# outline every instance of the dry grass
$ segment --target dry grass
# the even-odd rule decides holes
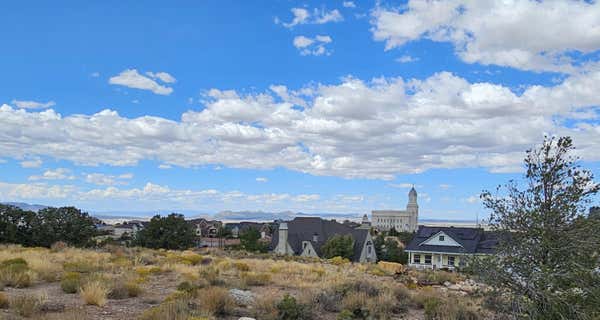
[[[83,286],[80,290],[80,294],[82,299],[85,303],[89,305],[104,306],[106,302],[109,291],[105,284],[99,281],[90,281]]]
[[[0,262],[20,257],[25,263],[15,263],[21,267],[10,267],[11,273],[0,272],[0,288],[3,282],[9,286],[34,287],[20,290],[36,290],[37,286],[58,286],[59,284],[41,284],[59,280],[64,292],[79,293],[85,304],[101,306],[92,310],[103,310],[117,301],[106,299],[130,299],[140,295],[145,287],[159,305],[146,309],[140,319],[191,319],[232,317],[240,313],[260,319],[277,319],[281,317],[278,305],[287,293],[294,298],[299,309],[312,311],[317,318],[334,319],[343,312],[340,318],[362,316],[378,319],[400,318],[411,309],[420,309],[431,319],[483,319],[478,298],[468,297],[454,297],[436,289],[422,288],[407,279],[413,277],[423,281],[437,283],[458,281],[462,277],[451,273],[411,271],[404,277],[395,279],[385,270],[374,265],[355,264],[339,259],[323,260],[241,254],[212,250],[199,253],[192,251],[155,250],[139,248],[125,248],[114,246],[100,250],[85,250],[61,246],[51,250],[40,248],[24,248],[17,246],[0,246]],[[21,301],[11,304],[9,314],[37,314],[35,296],[17,297],[12,289],[4,295]],[[228,292],[230,288],[251,290],[255,298],[251,306],[236,306]],[[86,315],[76,309],[42,319],[86,319]],[[165,292],[155,296],[153,291],[158,282]],[[0,293],[0,309],[2,306],[2,293]]]
[[[11,297],[9,302],[10,308],[14,310],[17,314],[23,317],[30,317],[33,315],[38,313],[43,305],[47,298],[45,294],[41,293],[39,294],[24,294],[16,295]]]

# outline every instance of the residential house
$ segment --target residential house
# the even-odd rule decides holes
[[[202,238],[212,238],[216,237],[219,229],[222,225],[222,221],[213,220],[209,220],[202,218],[190,220],[188,221],[194,226],[195,232],[197,237]]]
[[[117,224],[113,226],[112,230],[113,238],[116,239],[132,237],[138,232],[144,228],[147,223],[146,221],[132,220],[134,221],[125,222],[121,224]]]
[[[316,217],[299,217],[287,222],[280,222],[278,227],[274,232],[271,244],[274,253],[284,255],[296,255],[310,257],[322,257],[322,247],[329,239],[335,235],[351,235],[354,240],[354,250],[353,261],[360,262],[376,262],[377,259],[372,239],[368,230],[364,229],[355,229],[330,220],[326,220]]]
[[[498,238],[495,233],[476,227],[443,227],[419,226],[418,230],[415,236],[407,246],[405,250],[409,255],[409,266],[417,268],[442,269],[454,270],[456,268],[466,266],[467,257],[477,255],[493,254],[498,242]]]

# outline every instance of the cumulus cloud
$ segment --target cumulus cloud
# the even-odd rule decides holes
[[[419,60],[419,58],[416,58],[409,55],[404,55],[396,59],[397,62],[402,63],[406,63],[415,62]]]
[[[574,52],[583,55],[600,50],[600,3],[585,1],[532,1],[528,0],[504,1],[453,0],[447,1],[430,1],[410,0],[407,5],[397,9],[377,7],[372,13],[372,32],[375,40],[384,41],[387,50],[401,46],[408,42],[423,39],[453,44],[457,55],[465,62],[506,66],[524,70],[572,72],[576,69],[575,65],[587,62],[575,58]]]
[[[19,108],[30,109],[43,109],[52,107],[56,105],[57,104],[53,101],[43,102],[39,102],[28,100],[17,100],[15,99],[11,101],[11,103]]]
[[[332,38],[327,35],[316,35],[313,39],[305,36],[296,36],[293,41],[293,45],[298,49],[301,55],[312,55],[317,56],[326,55],[330,55],[331,51],[326,48],[326,45],[332,42]]]
[[[110,175],[99,173],[89,173],[85,175],[85,181],[91,184],[107,186],[120,185],[126,185],[128,180],[133,179],[133,174],[130,173],[118,175]]]
[[[154,72],[147,72],[145,76],[141,74],[135,69],[126,69],[116,76],[114,76],[109,79],[109,83],[115,85],[119,85],[137,89],[153,91],[153,93],[161,95],[170,95],[173,91],[173,89],[167,86],[159,84],[156,79],[168,84],[175,82],[175,78],[164,72],[152,73]]]
[[[352,1],[343,1],[343,7],[348,8],[355,8],[356,6],[354,2]]]
[[[24,168],[39,168],[43,163],[41,159],[33,159],[29,160],[25,160],[20,162],[21,167]]]
[[[211,165],[259,169],[281,167],[310,174],[358,178],[394,179],[397,174],[416,173],[437,168],[482,167],[494,172],[520,171],[524,151],[540,141],[544,134],[569,135],[573,137],[579,155],[589,161],[600,160],[600,125],[588,119],[599,116],[594,106],[600,105],[600,71],[570,76],[561,83],[550,86],[528,86],[516,93],[502,85],[484,82],[474,83],[447,72],[437,73],[425,79],[379,78],[367,81],[349,77],[336,84],[313,84],[297,90],[291,90],[284,86],[271,86],[274,90],[261,93],[243,93],[213,89],[206,93],[204,110],[184,112],[179,121],[150,116],[127,118],[109,109],[95,114],[62,116],[53,110],[35,112],[4,105],[0,107],[0,153],[4,158],[23,159],[46,157],[87,165],[131,166],[142,160],[153,160],[165,165],[188,167]],[[577,111],[582,118],[568,118]]]
[[[280,23],[287,28],[291,28],[298,25],[307,24],[325,24],[331,22],[338,22],[343,21],[343,17],[340,12],[336,9],[330,11],[323,9],[320,10],[315,8],[312,13],[308,10],[304,8],[292,8],[291,12],[293,16],[292,20],[288,23],[282,22],[277,18],[275,21],[276,23]]]
[[[58,169],[51,170],[47,170],[41,175],[34,175],[29,177],[28,180],[32,181],[41,180],[72,180],[76,178],[72,175],[70,170],[65,168],[56,168]]]

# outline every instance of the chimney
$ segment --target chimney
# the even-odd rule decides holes
[[[278,246],[277,246],[280,250],[282,254],[288,254],[288,244],[287,246],[288,240],[288,228],[287,223],[283,222],[281,222],[279,226],[279,237]]]

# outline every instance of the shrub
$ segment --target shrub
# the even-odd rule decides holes
[[[25,294],[21,295],[16,295],[11,298],[9,303],[10,307],[14,309],[17,314],[24,317],[29,317],[36,313],[38,313],[46,299],[45,295],[30,295]]]
[[[180,291],[192,294],[193,293],[198,289],[198,287],[190,282],[188,281],[183,281],[177,286],[177,290]]]
[[[77,293],[77,292],[81,286],[81,274],[76,272],[68,272],[63,275],[63,277],[61,281],[61,289],[66,293],[71,293],[69,294]]]
[[[187,300],[175,299],[177,300],[168,301],[147,310],[139,317],[139,320],[166,320],[164,319],[173,320],[188,320],[193,315],[193,311],[190,310]]]
[[[3,309],[8,308],[9,304],[9,300],[6,294],[2,292],[0,292],[0,309]]]
[[[347,310],[342,310],[344,311],[340,312],[336,318],[338,320],[351,320],[355,319],[354,316],[354,315],[351,311]]]
[[[328,262],[334,265],[340,266],[338,265],[344,265],[350,263],[350,260],[343,258],[339,256],[336,256],[328,260]]]
[[[112,287],[108,293],[107,297],[111,299],[123,299],[131,297],[137,297],[142,291],[141,287],[133,280],[119,279],[115,281]]]
[[[68,244],[62,241],[58,241],[54,243],[50,246],[52,252],[56,252],[61,251],[67,248],[68,246]]]
[[[90,273],[93,272],[97,270],[97,268],[88,262],[86,261],[73,261],[71,262],[65,262],[63,265],[64,270],[67,272]]]
[[[241,274],[241,279],[244,285],[249,286],[263,286],[269,284],[271,281],[271,277],[270,275],[266,273],[245,272]]]
[[[205,267],[200,270],[200,277],[206,280],[209,284],[214,285],[221,285],[225,282],[223,280],[219,278],[219,269],[215,268],[216,267],[208,266],[210,267]]]
[[[3,261],[0,264],[0,282],[7,286],[12,287],[17,287],[21,288],[30,286],[33,280],[34,275],[29,268],[27,263],[24,259],[20,258],[16,258]]]
[[[270,320],[274,320],[278,319],[278,309],[275,302],[276,301],[274,296],[271,292],[260,296],[255,299],[254,305],[254,314],[255,318],[259,319]]]
[[[238,271],[246,272],[250,270],[250,269],[249,265],[243,262],[236,262],[235,261],[234,266]]]
[[[80,290],[80,294],[84,302],[89,305],[103,306],[106,302],[107,297],[108,293],[108,289],[104,286],[102,282],[98,281],[91,281],[84,285]]]
[[[195,253],[189,253],[181,256],[181,260],[189,264],[193,265],[197,265],[203,260],[203,256],[200,255]]]
[[[367,294],[363,292],[350,292],[342,301],[342,306],[344,310],[350,311],[355,319],[366,319],[369,315],[369,310],[367,307],[367,301],[369,298]]]
[[[201,290],[198,295],[202,298],[202,309],[207,312],[215,316],[221,316],[231,314],[232,311],[235,305],[233,298],[229,294],[229,293],[226,289],[218,287],[209,287]]]
[[[287,294],[286,294],[281,301],[277,304],[278,314],[278,318],[281,320],[302,320],[310,318],[310,311],[303,305],[298,303],[295,298]]]

